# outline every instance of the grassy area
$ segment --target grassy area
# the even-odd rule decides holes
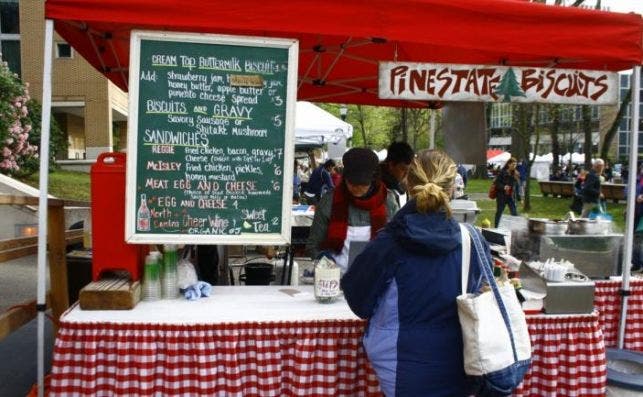
[[[62,199],[75,200],[90,201],[90,177],[88,173],[61,170],[57,170],[49,173],[49,194]],[[36,188],[39,188],[39,174],[36,173],[20,181]]]
[[[572,200],[571,198],[563,198],[541,197],[539,185],[536,180],[530,180],[531,198],[531,209],[529,213],[525,213],[522,209],[522,203],[518,203],[518,214],[527,217],[536,217],[554,219],[561,219],[570,211],[569,206]],[[487,198],[487,194],[491,183],[491,179],[473,179],[468,181],[466,192],[469,194],[474,193],[472,198],[476,201],[478,206],[482,210],[477,219],[478,226],[486,218],[493,224],[495,216],[496,206],[496,201]],[[624,222],[625,203],[623,202],[616,204],[609,202],[607,205],[607,210],[613,217],[616,232],[617,231],[624,231]],[[503,214],[509,214],[508,206]]]
[[[490,187],[493,179],[469,179],[467,182],[466,193],[488,193]],[[540,188],[537,180],[531,178],[530,183],[530,190],[532,195],[540,195]]]

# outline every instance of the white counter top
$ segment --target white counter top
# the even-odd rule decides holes
[[[132,310],[91,311],[83,310],[77,305],[71,308],[60,320],[70,323],[87,323],[91,322],[112,323],[151,323],[185,325],[190,324],[205,324],[239,322],[308,321],[317,320],[353,320],[357,318],[350,310],[343,296],[333,303],[327,304],[318,303],[315,299],[312,285],[294,287],[288,286],[214,286],[210,297],[191,301],[181,298],[173,300],[163,300],[152,302],[141,302]]]

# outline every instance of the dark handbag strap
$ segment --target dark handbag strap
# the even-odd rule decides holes
[[[491,264],[487,256],[482,254],[484,251],[483,245],[477,232],[473,226],[465,223],[474,244],[473,250],[476,254],[478,259],[478,265],[484,277],[491,288],[494,296],[499,308],[510,338],[514,360],[518,361],[514,338],[508,314],[506,308],[502,299],[496,282],[491,270]]]

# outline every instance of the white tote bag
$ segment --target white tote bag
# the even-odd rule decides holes
[[[497,286],[489,261],[483,250],[479,235],[475,230],[466,230],[471,226],[460,224],[463,244],[462,283],[462,295],[457,297],[458,312],[462,330],[464,351],[464,364],[465,374],[482,377],[486,386],[500,394],[509,393],[519,385],[530,365],[531,347],[525,316],[512,285]],[[483,276],[491,288],[491,291],[475,294],[466,292],[470,263],[471,241],[474,241],[474,253]]]

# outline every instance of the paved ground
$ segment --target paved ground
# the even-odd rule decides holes
[[[36,255],[33,255],[6,262],[0,263],[0,314],[11,306],[35,299],[37,295],[37,260]]]
[[[31,388],[37,381],[37,320],[34,319],[0,342],[0,396],[4,397],[25,396]],[[35,299],[37,294],[37,257],[33,255],[6,262],[0,263],[0,314],[15,305]],[[45,328],[46,364],[46,372],[49,371],[53,346],[53,332],[50,320],[47,319]]]

